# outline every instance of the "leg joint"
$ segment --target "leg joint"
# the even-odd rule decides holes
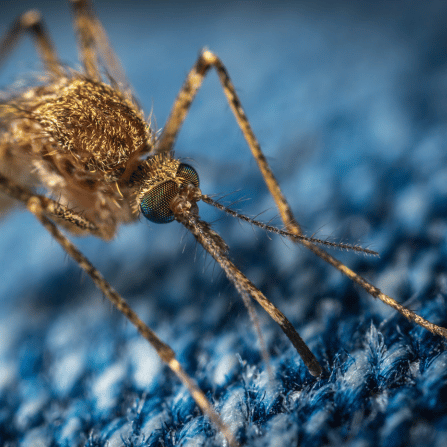
[[[208,50],[203,50],[201,54],[201,58],[205,63],[207,65],[212,66],[216,65],[219,61],[219,58],[212,52]]]
[[[38,25],[42,20],[41,12],[35,9],[32,9],[22,14],[19,19],[21,25],[24,29],[28,29]]]

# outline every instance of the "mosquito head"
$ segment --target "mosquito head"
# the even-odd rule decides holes
[[[155,175],[151,178],[157,180],[144,188],[139,198],[139,206],[142,213],[149,221],[156,223],[167,223],[172,221],[184,214],[190,212],[198,215],[198,208],[197,203],[201,198],[202,194],[199,188],[199,178],[197,172],[190,165],[182,163],[172,158],[168,159],[164,158],[161,165],[157,163]],[[154,168],[154,162],[151,167]]]

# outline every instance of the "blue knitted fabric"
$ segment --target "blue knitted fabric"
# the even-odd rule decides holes
[[[445,2],[359,2],[358,7],[344,2],[178,3],[98,2],[96,9],[148,115],[153,107],[152,126],[161,128],[186,74],[205,44],[224,60],[270,165],[306,234],[366,246],[380,252],[380,258],[336,251],[330,252],[389,295],[432,322],[447,328],[447,125],[447,7]],[[110,244],[94,238],[72,239],[155,332],[174,349],[180,362],[200,386],[242,446],[445,446],[447,437],[447,342],[409,321],[371,296],[305,249],[236,221],[200,203],[201,218],[209,220],[230,246],[230,259],[283,311],[311,348],[326,371],[320,379],[312,377],[280,328],[257,307],[270,360],[271,380],[250,320],[238,294],[222,272],[180,224],[154,225],[143,219],[121,229]],[[0,446],[224,446],[223,437],[200,411],[188,392],[129,323],[110,304],[29,213],[19,209],[5,216],[0,226]],[[223,200],[246,214],[281,225],[270,196],[227,105],[215,74],[210,75],[192,107],[176,146],[176,154],[198,170],[203,194],[232,194]],[[5,2],[0,20],[2,31],[16,15],[33,6],[42,10],[63,61],[76,65],[75,45],[67,4],[36,2]],[[33,47],[26,38],[0,73],[3,87],[36,66]]]

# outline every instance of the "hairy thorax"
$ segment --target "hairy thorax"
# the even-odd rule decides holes
[[[119,222],[131,221],[134,217],[130,206],[132,191],[128,189],[128,179],[143,155],[148,154],[152,147],[152,135],[140,109],[116,88],[75,75],[60,78],[55,82],[29,89],[9,102],[7,108],[2,110],[2,129],[0,148],[2,170],[8,170],[17,178],[22,178],[22,184],[42,184],[56,196],[60,203],[84,212],[85,216],[104,229],[106,238],[112,237]]]

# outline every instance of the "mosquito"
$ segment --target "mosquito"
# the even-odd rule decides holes
[[[154,348],[161,359],[177,376],[187,388],[202,411],[223,434],[232,447],[239,444],[204,394],[178,362],[172,349],[148,327],[60,229],[76,235],[92,235],[111,241],[121,224],[133,222],[141,215],[155,223],[168,223],[175,220],[183,224],[223,270],[242,298],[259,338],[264,357],[268,360],[252,299],[258,302],[279,325],[296,349],[311,374],[318,378],[322,373],[322,367],[289,321],[229,259],[227,243],[199,215],[198,201],[202,201],[232,216],[301,244],[344,274],[372,295],[395,309],[407,318],[436,334],[447,338],[447,330],[427,321],[382,292],[325,251],[323,245],[376,255],[374,251],[354,245],[340,244],[304,236],[261,150],[225,67],[219,58],[209,50],[203,50],[187,76],[174,103],[169,117],[160,134],[152,130],[135,98],[118,59],[109,43],[107,35],[88,0],[71,0],[82,68],[78,71],[64,66],[60,61],[40,15],[37,11],[31,10],[18,17],[0,43],[0,65],[5,60],[23,34],[30,33],[46,71],[34,86],[6,92],[7,96],[0,104],[0,190],[10,198],[20,202],[35,216],[67,253],[92,279],[100,290]],[[198,171],[174,156],[173,150],[175,141],[192,103],[207,74],[212,68],[216,71],[231,109],[276,204],[285,229],[281,230],[249,218],[223,205],[200,191]],[[48,195],[38,194],[35,189],[44,187]]]

